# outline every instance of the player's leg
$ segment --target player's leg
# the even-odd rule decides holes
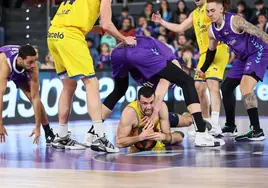
[[[169,118],[170,126],[171,128],[182,127],[190,127],[188,126],[192,125],[193,121],[192,117],[190,113],[186,112],[181,115],[173,112],[169,112]]]
[[[174,64],[172,62],[168,62],[166,67],[156,74],[158,75],[162,78],[166,79],[172,83],[173,83],[182,88],[185,100],[185,102],[189,111],[192,115],[194,120],[194,122],[197,127],[197,131],[198,131],[195,138],[195,145],[198,146],[212,146],[223,145],[224,141],[220,139],[216,139],[209,135],[208,134],[205,130],[206,130],[206,124],[202,116],[201,109],[197,93],[194,85],[194,81],[192,77],[188,75],[182,70]]]
[[[212,129],[209,131],[211,134],[216,136],[222,133],[221,127],[219,123],[219,118],[221,102],[220,87],[220,82],[223,78],[227,63],[228,63],[229,57],[229,50],[227,46],[225,45],[220,45],[217,47],[217,51],[213,62],[209,68],[206,72],[207,83],[210,96],[211,110],[211,119]]]
[[[184,138],[184,136],[185,136],[183,132],[179,131],[175,131],[171,133],[172,139],[174,143],[174,144],[178,144],[182,142]]]
[[[202,114],[204,119],[208,121],[210,120],[210,106],[207,94],[206,93],[208,87],[206,82],[196,74],[194,75],[195,85],[196,89],[198,94],[201,107]],[[205,59],[205,54],[202,54],[199,59],[198,66],[197,64],[197,68],[201,68],[203,66]]]
[[[210,131],[211,134],[216,136],[222,133],[221,128],[219,123],[219,119],[221,100],[220,91],[219,80],[209,79],[207,79],[207,83],[210,95],[211,107],[211,121],[210,121],[212,125],[212,129]]]
[[[56,71],[58,75],[62,81],[63,85],[63,89],[60,96],[59,100],[58,109],[59,124],[60,126],[59,131],[56,135],[55,139],[52,144],[53,147],[59,149],[85,149],[86,147],[82,144],[79,143],[72,139],[68,133],[68,122],[70,111],[70,107],[72,102],[72,98],[76,87],[76,80],[72,80],[68,78],[68,72],[67,74],[66,64],[76,62],[76,59],[72,57],[75,56],[75,50],[79,50],[73,41],[73,45],[68,43],[68,36],[63,29],[55,28],[50,28],[50,32],[58,33],[59,32],[64,34],[64,38],[57,38],[59,39],[51,38],[47,39],[49,50],[54,60],[55,64]]]
[[[258,104],[256,95],[255,95],[253,90],[260,78],[254,72],[249,75],[243,75],[240,86],[240,88],[243,98],[244,104],[248,114],[250,121],[250,130],[245,134],[240,135],[235,138],[238,141],[244,140],[248,140],[255,141],[264,140],[265,138],[263,131],[260,127],[259,117],[258,112]]]
[[[64,78],[62,75],[61,79],[63,86],[59,99],[58,108],[58,114],[60,129],[58,133],[59,136],[61,137],[65,137],[68,133],[68,123],[73,96],[76,89],[77,84],[76,80],[73,80],[66,77]]]
[[[47,145],[51,145],[55,137],[54,133],[53,132],[52,128],[50,128],[49,122],[43,105],[41,101],[40,100],[41,106],[41,123],[45,133],[46,143]],[[14,81],[15,85],[16,83],[17,88],[21,89],[30,102],[32,102],[31,97],[31,93],[29,83],[26,79],[25,81],[20,80],[20,82],[18,82]]]
[[[221,87],[223,102],[224,110],[225,108],[226,121],[225,125],[222,130],[223,135],[226,136],[230,135],[231,136],[235,136],[237,133],[237,128],[235,124],[235,113],[236,99],[234,93],[235,88],[240,84],[241,79],[237,78],[233,78],[227,77],[223,82],[221,85]]]
[[[203,81],[195,80],[195,85],[198,95],[201,107],[202,115],[204,119],[209,121],[210,119],[210,107],[207,94],[206,93],[207,87],[207,83]]]
[[[115,77],[114,80],[114,88],[112,92],[107,96],[103,102],[102,109],[102,117],[104,121],[108,116],[109,116],[117,102],[124,96],[126,92],[128,87],[129,77],[127,76],[122,78],[118,77]]]
[[[69,78],[74,79],[82,79],[84,85],[86,90],[86,96],[88,113],[91,118],[95,133],[97,138],[91,143],[86,143],[87,146],[91,146],[91,150],[92,149],[96,151],[111,152],[119,152],[119,149],[113,146],[113,144],[108,141],[104,133],[103,128],[102,116],[100,95],[99,90],[99,83],[97,77],[96,77],[92,58],[91,58],[84,36],[78,36],[80,37],[73,38],[71,37],[63,43],[61,45],[62,54],[68,55],[68,60],[64,61],[64,62]],[[86,133],[84,137],[89,137],[88,133]],[[87,140],[86,138],[83,140]]]

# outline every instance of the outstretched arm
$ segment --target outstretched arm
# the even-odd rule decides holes
[[[162,19],[160,14],[159,13],[158,11],[155,15],[154,12],[152,16],[152,21],[156,23],[160,23],[163,26],[169,30],[173,31],[174,32],[183,32],[189,29],[193,26],[193,21],[192,12],[187,19],[180,24],[171,23],[166,21]]]
[[[3,97],[6,89],[7,81],[8,74],[10,73],[10,68],[8,66],[7,59],[5,55],[6,54],[1,53],[0,56],[0,73],[1,71],[0,78],[0,143],[5,142],[5,136],[7,136],[7,133],[3,123],[2,113],[3,109]]]
[[[267,44],[268,44],[268,34],[264,32],[252,24],[250,23],[240,16],[234,16],[232,21],[232,25],[235,30],[239,32],[241,32],[243,31],[248,33],[252,35],[254,35],[260,38]]]
[[[29,72],[30,78],[30,82],[31,100],[34,110],[35,117],[35,121],[36,125],[31,135],[29,136],[33,136],[35,133],[35,137],[33,143],[34,143],[38,144],[40,135],[41,117],[41,104],[39,92],[39,70],[37,64],[35,64],[32,71]]]
[[[101,23],[102,29],[103,29],[118,40],[122,41],[129,45],[136,45],[136,42],[135,37],[128,36],[128,37],[123,36],[117,29],[113,23],[112,20],[112,13],[111,4],[111,0],[101,0],[100,11]]]

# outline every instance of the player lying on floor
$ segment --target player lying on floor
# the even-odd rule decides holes
[[[167,106],[163,101],[162,107],[159,112],[157,120],[153,128],[143,129],[140,135],[134,136],[133,135],[134,130],[145,125],[142,121],[143,117],[147,116],[151,116],[153,112],[153,105],[155,98],[154,90],[147,86],[143,86],[138,92],[138,100],[132,102],[123,110],[117,132],[116,140],[116,144],[118,148],[126,147],[130,146],[138,142],[148,139],[157,141],[156,145],[151,149],[156,149],[163,148],[167,144],[174,144],[182,142],[184,135],[183,133],[179,131],[171,133],[170,124],[170,120],[175,126],[174,120],[178,118],[175,118],[170,112],[169,114]],[[182,116],[174,114],[181,119],[176,121],[178,126],[190,126],[192,123],[192,119],[190,114],[186,114]]]

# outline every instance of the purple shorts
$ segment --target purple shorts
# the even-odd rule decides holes
[[[262,81],[268,65],[268,45],[264,48],[262,52],[257,52],[259,53],[250,56],[245,60],[236,59],[232,65],[232,67],[228,74],[228,77],[237,79],[241,79],[243,75],[249,75],[253,73],[255,73],[258,78]]]

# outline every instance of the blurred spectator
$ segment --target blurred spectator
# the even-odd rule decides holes
[[[155,23],[151,21],[151,17],[153,12],[153,4],[151,2],[147,2],[145,6],[144,10],[141,14],[141,16],[145,18],[147,21],[148,25],[151,25],[153,28],[155,24],[153,24]]]
[[[192,28],[189,29],[184,32],[176,33],[179,35],[185,35],[185,36],[188,40],[187,44],[191,44],[192,45],[197,46],[196,41],[196,37],[193,26]],[[181,13],[179,16],[178,21],[179,24],[185,21],[188,17],[185,13]]]
[[[194,47],[190,45],[185,45],[182,51],[182,56],[180,60],[179,58],[180,63],[184,66],[182,66],[184,71],[188,74],[190,74],[190,70],[196,68],[197,62],[194,58]]]
[[[176,57],[181,58],[182,57],[182,53],[183,49],[184,48],[180,47],[174,51],[176,52],[174,53]]]
[[[156,29],[157,35],[162,35],[166,37],[164,38],[168,38],[168,33],[166,28],[161,25]]]
[[[133,27],[134,29],[135,25],[135,24],[133,16],[129,15],[129,12],[128,7],[123,7],[121,13],[121,17],[120,15],[118,19],[118,23],[117,27],[120,29],[121,29],[123,24],[123,20],[127,18],[128,19],[130,20],[131,27]]]
[[[85,38],[91,38],[93,41],[93,46],[92,47],[96,49],[98,49],[100,44],[100,35],[92,33],[89,32],[89,34],[88,32]]]
[[[105,43],[108,44],[110,52],[111,50],[112,52],[112,50],[117,44],[117,40],[112,36],[108,34],[106,34],[102,36],[100,44],[101,45]]]
[[[39,70],[40,69],[42,68],[42,64],[39,60],[39,50],[37,45],[35,45],[31,46],[35,49],[36,53],[36,62],[38,66]]]
[[[101,45],[100,50],[101,50],[100,55],[100,59],[99,63],[98,68],[102,69],[103,68],[111,68],[111,57],[109,49],[109,46],[108,45],[104,43],[104,44]]]
[[[174,44],[175,49],[178,50],[176,49],[182,48],[187,44],[187,40],[185,36],[186,35],[178,35],[177,38],[178,39],[173,42]]]
[[[179,0],[177,4],[177,8],[175,14],[175,21],[177,22],[179,17],[181,14],[185,14],[186,15],[186,19],[190,13],[190,11],[186,6],[186,4],[184,0]],[[179,23],[181,23],[180,21]]]
[[[145,17],[141,16],[140,18],[139,16],[139,22],[138,26],[135,31],[135,35],[138,36],[152,36],[154,35],[154,31],[152,26],[148,25],[147,20],[146,21]]]
[[[258,16],[258,22],[256,26],[263,31],[267,33],[268,33],[268,24],[266,15],[264,13],[260,13]]]
[[[127,36],[135,36],[135,31],[131,26],[130,19],[126,18],[123,20],[122,29],[119,30],[122,35]],[[122,41],[117,41],[120,42]]]
[[[252,16],[250,20],[251,23],[256,24],[258,23],[258,15],[262,12],[266,17],[267,19],[268,15],[268,10],[265,6],[264,8],[264,4],[263,0],[257,0],[255,3],[255,9],[253,11]]]
[[[161,35],[159,35],[157,39],[165,44],[165,45],[171,49],[172,53],[176,52],[175,51],[175,48],[171,45],[167,43],[167,40],[165,36]]]
[[[46,57],[45,60],[45,64],[43,64],[41,65],[41,69],[55,69],[54,62],[54,60],[50,52],[49,52]]]
[[[86,39],[87,43],[90,53],[91,56],[93,60],[95,68],[98,64],[99,60],[99,55],[98,51],[94,48],[93,47],[93,39],[89,37],[87,38]]]
[[[167,0],[162,0],[160,4],[160,9],[159,11],[161,15],[163,20],[170,22],[171,22],[173,15],[171,9],[169,7],[169,2],[168,4]]]
[[[242,0],[237,3],[237,8],[235,9],[235,13],[243,17],[247,20],[249,21],[251,16],[251,11],[247,6],[245,2],[245,1]]]
[[[179,23],[181,23],[187,19],[188,15],[184,13],[181,13],[179,16],[178,24]]]

